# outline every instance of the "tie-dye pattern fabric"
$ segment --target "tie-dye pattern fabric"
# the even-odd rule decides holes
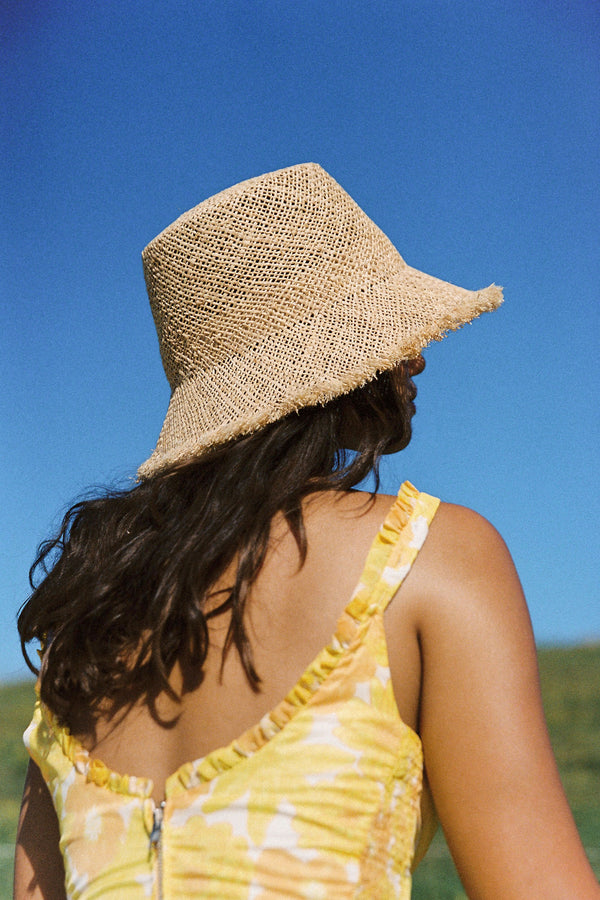
[[[331,641],[319,654],[284,700],[257,724],[229,745],[181,767],[167,781],[163,806],[157,810],[151,797],[153,786],[149,779],[117,774],[89,754],[39,702],[24,739],[50,790],[59,819],[68,897],[77,900],[167,898],[171,900],[207,898],[222,900],[278,900],[282,898],[383,900],[410,897],[412,860],[419,827],[423,751],[418,736],[401,720],[393,696],[382,614],[409,570],[424,541],[439,502],[405,482],[372,546],[361,579]]]

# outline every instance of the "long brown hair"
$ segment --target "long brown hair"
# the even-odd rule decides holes
[[[28,656],[26,644],[37,638],[44,648],[39,671],[41,698],[63,724],[75,730],[88,730],[99,711],[110,714],[142,697],[154,711],[157,695],[163,691],[177,699],[168,678],[177,660],[187,675],[184,692],[199,684],[208,648],[208,618],[230,612],[224,655],[235,646],[253,689],[261,685],[244,623],[244,608],[267,552],[272,518],[282,513],[296,541],[301,566],[307,553],[301,501],[314,491],[347,491],[374,473],[373,497],[379,485],[378,465],[383,452],[409,443],[411,432],[412,399],[406,366],[402,366],[323,406],[305,408],[266,427],[122,491],[107,491],[104,495],[76,503],[66,512],[58,535],[42,544],[29,574],[33,592],[20,611],[18,624],[23,652],[32,671],[39,672]],[[234,583],[218,595],[213,587],[236,559]],[[348,434],[360,435],[355,455],[347,454]]]

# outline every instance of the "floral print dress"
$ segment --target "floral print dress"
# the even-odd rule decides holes
[[[421,740],[402,720],[394,700],[383,621],[384,610],[406,577],[426,537],[439,500],[419,492],[406,481],[372,545],[359,584],[339,620],[335,634],[284,699],[256,725],[227,746],[180,767],[167,781],[164,801],[158,807],[151,797],[153,786],[150,779],[115,773],[94,757],[39,702],[24,739],[49,788],[58,816],[69,900],[120,900],[216,898],[220,900],[320,900],[409,898],[411,889],[411,867],[419,829],[423,766]]]

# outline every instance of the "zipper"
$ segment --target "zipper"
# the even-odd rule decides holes
[[[162,830],[164,814],[165,801],[162,801],[159,807],[154,807],[153,812],[153,817],[152,828],[149,839],[150,849],[155,851],[157,860],[157,900],[163,900],[163,863]]]

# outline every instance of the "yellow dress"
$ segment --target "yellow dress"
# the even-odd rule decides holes
[[[217,898],[221,900],[337,900],[343,898],[382,900],[411,897],[411,865],[419,829],[423,766],[420,737],[401,720],[393,697],[382,614],[409,570],[424,541],[439,501],[405,483],[372,545],[359,584],[339,620],[336,633],[280,704],[234,742],[180,768],[167,780],[164,802],[157,808],[151,797],[153,786],[149,779],[115,773],[89,754],[39,701],[24,741],[49,787],[59,820],[68,898],[75,900],[117,900]]]

